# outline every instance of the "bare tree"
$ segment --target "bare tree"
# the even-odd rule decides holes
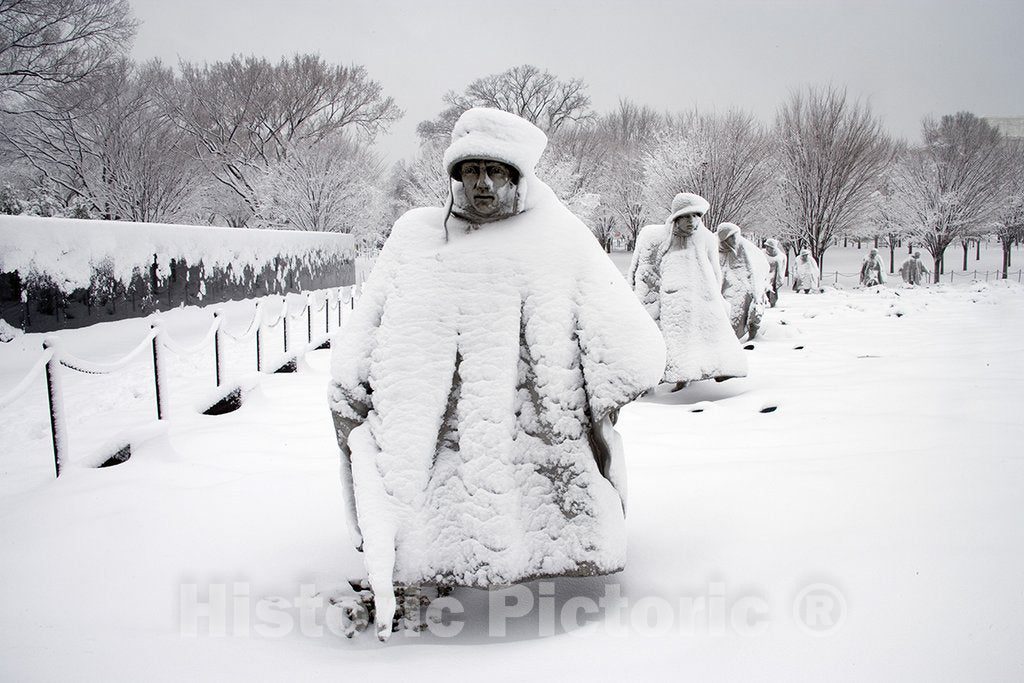
[[[180,64],[180,77],[165,69],[159,90],[163,109],[168,117],[192,138],[194,153],[216,180],[229,189],[256,215],[261,210],[257,181],[268,168],[286,158],[291,147],[314,144],[340,131],[357,133],[366,141],[371,141],[402,115],[391,98],[383,96],[380,84],[369,78],[364,67],[329,65],[316,55],[297,55],[273,65],[263,58],[235,56],[229,61],[199,66],[186,62]]]
[[[1002,249],[1002,258],[1001,273],[1003,279],[1007,279],[1009,270],[1013,245],[1024,239],[1024,145],[1018,140],[1005,140],[1008,161],[1006,182],[1002,200],[998,206],[995,227]]]
[[[875,193],[874,200],[875,210],[870,213],[870,220],[874,227],[874,231],[879,240],[879,245],[889,249],[889,273],[895,273],[895,251],[898,245],[908,233],[901,223],[894,196],[895,190],[892,176],[896,166],[891,164],[883,179],[880,189]]]
[[[423,141],[417,156],[410,164],[399,160],[394,169],[392,175],[400,212],[422,206],[443,206],[447,200],[450,189],[450,180],[444,168],[443,153],[447,145],[446,141],[435,139]]]
[[[565,82],[549,72],[532,65],[525,64],[475,80],[461,94],[449,90],[442,99],[448,106],[437,119],[421,122],[417,129],[422,139],[445,138],[449,135],[456,120],[465,110],[478,106],[496,108],[513,113],[535,124],[549,135],[553,135],[569,123],[580,123],[592,120],[593,114],[589,112],[590,102],[585,83],[576,77]]]
[[[5,96],[37,97],[41,89],[75,83],[108,66],[112,60],[124,52],[137,27],[127,0],[0,0],[0,85],[0,100]]]
[[[903,222],[931,253],[934,261],[934,278],[937,283],[941,274],[945,250],[956,239],[986,229],[995,219],[1005,191],[1008,166],[1007,147],[997,129],[969,112],[943,116],[939,122],[926,118],[922,129],[924,144],[919,148],[911,150],[901,158],[895,178],[897,189],[896,196]]]
[[[263,198],[258,218],[270,226],[312,231],[352,233],[365,224],[373,222],[378,200],[376,185],[382,171],[381,160],[368,146],[339,135],[315,143],[293,148],[286,159],[270,168],[259,184]]]
[[[780,148],[780,205],[777,218],[790,239],[809,248],[821,268],[824,254],[835,238],[851,228],[858,219],[865,219],[874,194],[893,153],[893,144],[883,130],[881,122],[866,103],[849,101],[845,90],[814,87],[792,93],[777,115],[776,127]]]
[[[704,221],[712,228],[720,222],[726,220],[743,225],[757,216],[774,179],[776,165],[771,138],[751,114],[734,110],[723,115],[690,113],[676,119],[669,133],[663,135],[644,156],[649,204],[666,213],[673,196],[680,191],[695,192],[709,201],[711,207]]]
[[[669,213],[673,197],[680,191],[696,191],[693,187],[693,181],[705,161],[704,150],[699,148],[688,124],[684,128],[668,127],[643,148],[640,154],[644,181],[643,196],[651,215],[665,216]]]
[[[90,206],[93,213],[108,219],[140,221],[171,221],[184,216],[197,189],[197,171],[185,153],[183,135],[160,116],[150,96],[150,76],[147,70],[138,70],[123,57],[102,72],[92,74],[88,79],[39,91],[33,106],[5,114],[0,137],[54,187],[60,188],[68,205],[77,200]]]
[[[665,131],[667,118],[647,106],[642,106],[628,100],[620,100],[618,109],[601,117],[588,131],[596,138],[596,149],[600,149],[592,190],[600,194],[602,204],[610,215],[613,223],[626,239],[628,249],[632,249],[639,231],[648,221],[660,219],[665,215],[650,206],[643,160],[644,155]]]

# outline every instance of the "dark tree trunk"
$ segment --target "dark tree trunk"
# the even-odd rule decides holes
[[[968,264],[968,249],[971,243],[967,240],[962,240],[963,254],[963,266],[962,270],[966,271]]]
[[[975,241],[976,249],[976,261],[980,260],[980,248],[981,240],[979,239]]]

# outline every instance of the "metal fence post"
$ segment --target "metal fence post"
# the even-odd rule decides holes
[[[62,397],[62,389],[60,381],[60,347],[58,341],[54,338],[47,338],[43,340],[43,350],[52,349],[52,355],[45,367],[52,442],[54,459],[55,477],[59,477],[62,457],[61,451],[66,443],[66,427],[64,423],[64,413]]]
[[[214,337],[215,367],[215,376],[216,386],[220,386],[222,377],[220,348],[221,344],[221,329],[222,319],[221,317],[222,311],[218,309],[213,312],[214,318],[214,323],[216,326]]]
[[[151,324],[151,330],[155,331],[152,341],[152,347],[154,378],[157,418],[160,421],[163,417],[162,403],[161,396],[161,379],[159,353],[159,344],[160,326],[158,321]]]
[[[281,316],[283,323],[283,349],[286,354],[288,350],[288,319],[287,300],[285,299],[283,304]]]

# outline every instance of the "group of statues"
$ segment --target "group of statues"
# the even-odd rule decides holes
[[[713,234],[702,221],[710,206],[704,198],[692,193],[684,192],[676,195],[665,223],[646,226],[639,232],[627,278],[638,298],[662,331],[668,355],[663,381],[675,383],[678,389],[690,382],[709,379],[722,380],[747,375],[747,363],[740,340],[753,338],[758,334],[766,307],[775,305],[785,278],[786,255],[776,240],[767,240],[764,252],[743,235],[737,224],[721,223]]]
[[[866,287],[880,286],[885,283],[884,267],[877,248],[872,248],[861,264],[859,285]],[[921,259],[921,251],[916,251],[901,262],[899,272],[904,283],[911,285],[920,285],[927,283],[926,276],[931,273],[926,264]]]
[[[348,322],[334,338],[329,402],[341,457],[341,489],[353,543],[363,554],[371,599],[345,601],[347,613],[373,624],[383,640],[402,619],[403,600],[421,586],[490,588],[546,577],[602,575],[622,570],[626,559],[626,484],[622,441],[615,427],[620,408],[664,381],[677,383],[746,376],[749,367],[740,340],[757,336],[766,306],[774,306],[784,281],[786,253],[774,239],[761,251],[733,223],[722,223],[713,234],[702,222],[710,204],[696,193],[678,193],[665,223],[645,227],[639,234],[627,284],[587,228],[534,172],[548,139],[540,129],[520,117],[497,109],[473,108],[458,118],[442,162],[450,190],[446,206],[411,209],[395,223]],[[818,267],[805,249],[795,261],[796,290],[817,289]]]

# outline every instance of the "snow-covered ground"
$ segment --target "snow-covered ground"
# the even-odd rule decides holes
[[[1007,680],[1024,678],[1024,528],[1022,516],[1024,416],[1024,285],[984,282],[921,288],[845,289],[807,296],[785,291],[749,354],[749,378],[695,384],[674,394],[661,389],[622,410],[620,421],[629,467],[629,559],[626,571],[610,577],[535,583],[502,592],[456,590],[449,628],[397,633],[385,646],[366,633],[351,642],[332,633],[334,615],[321,599],[362,571],[345,535],[336,450],[326,397],[329,351],[313,351],[298,374],[262,375],[240,411],[217,417],[198,415],[189,407],[212,382],[209,354],[186,360],[171,387],[177,411],[154,430],[147,365],[141,359],[137,378],[67,386],[71,441],[83,448],[107,438],[108,423],[127,405],[138,413],[130,461],[104,470],[72,465],[54,482],[46,414],[27,415],[32,402],[45,407],[45,390],[0,414],[0,605],[0,680],[362,680],[523,679],[616,680]],[[76,356],[119,358],[149,331],[147,321],[124,321],[61,334]],[[18,381],[41,341],[32,335],[0,347],[0,396]],[[210,322],[209,311],[183,309],[167,324],[183,344],[197,344]],[[242,333],[253,304],[239,303],[231,330]],[[252,352],[240,346],[232,361],[245,371]]]

